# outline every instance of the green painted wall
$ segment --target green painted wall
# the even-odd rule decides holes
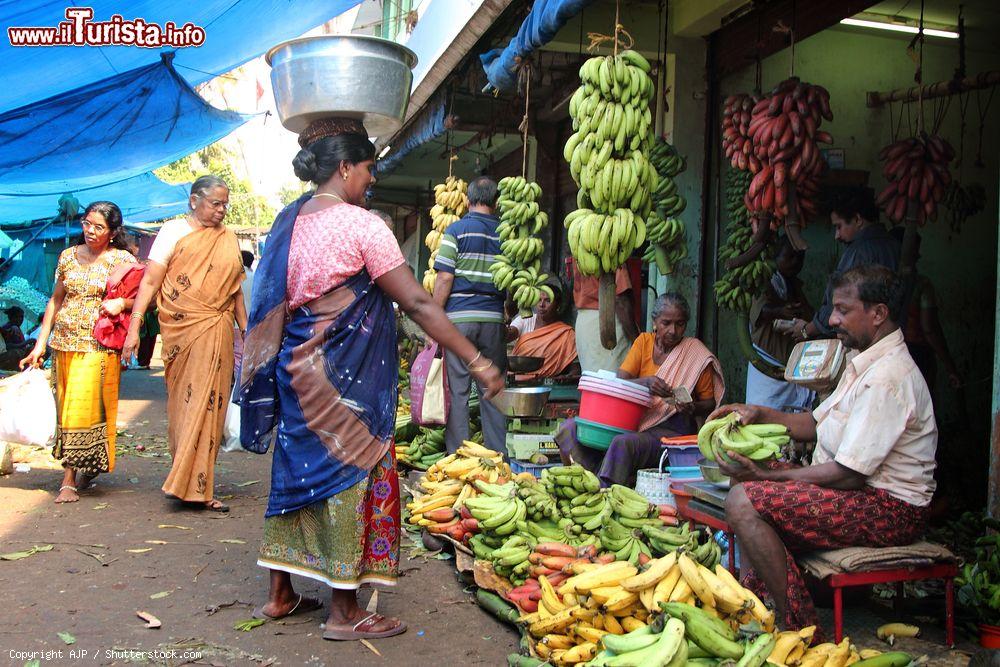
[[[987,210],[965,222],[959,233],[951,230],[943,217],[922,229],[923,245],[919,270],[931,279],[941,300],[940,314],[945,334],[965,381],[968,408],[976,433],[988,433],[994,356],[994,297],[997,287],[997,177],[1000,136],[995,105],[988,116],[982,148],[983,166],[975,166],[979,129],[975,93],[970,94],[964,139],[965,154],[961,165],[951,171],[964,183],[981,183],[987,190]],[[811,37],[796,45],[796,74],[803,79],[829,88],[835,121],[823,125],[834,135],[834,148],[845,149],[847,169],[870,170],[869,184],[879,191],[884,184],[876,153],[891,140],[889,109],[867,109],[864,93],[875,90],[886,91],[912,85],[914,66],[905,51],[908,37],[836,27]],[[817,220],[805,231],[810,247],[803,277],[814,306],[820,302],[826,278],[840,256],[828,220]],[[736,346],[733,318],[726,312],[720,316],[719,348],[732,398],[742,398],[746,365]],[[958,62],[956,40],[928,40],[925,50],[925,81],[929,83],[950,78]],[[959,417],[958,405],[939,368],[937,391],[939,422],[947,423]],[[763,65],[763,82],[766,90],[789,75],[788,50],[768,58]],[[940,133],[958,149],[962,135],[958,98],[953,99]],[[997,68],[1000,56],[995,52],[968,52],[968,74]],[[752,67],[722,82],[722,96],[753,88]],[[940,101],[925,103],[926,113],[933,114]]]

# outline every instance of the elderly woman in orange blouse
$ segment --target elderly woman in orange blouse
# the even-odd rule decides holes
[[[574,461],[595,472],[603,484],[609,485],[615,483],[634,487],[638,470],[657,466],[661,452],[661,438],[697,433],[697,418],[704,418],[718,406],[724,394],[725,388],[720,362],[697,338],[684,336],[691,312],[686,299],[678,293],[668,293],[659,297],[653,307],[653,332],[639,334],[617,374],[618,378],[631,381],[648,388],[654,400],[644,415],[637,432],[618,435],[612,441],[606,453],[581,445],[577,439],[575,420],[567,420],[555,437],[563,462]],[[672,398],[675,387],[686,387],[694,400],[688,403],[663,400]]]

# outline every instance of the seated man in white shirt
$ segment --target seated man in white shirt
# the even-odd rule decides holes
[[[883,547],[911,544],[922,535],[927,508],[934,492],[935,453],[938,433],[928,387],[907,350],[895,315],[901,291],[898,279],[890,270],[879,266],[859,266],[834,277],[833,309],[829,322],[844,346],[858,353],[849,360],[835,392],[812,413],[790,414],[759,406],[735,405],[722,406],[711,418],[737,411],[742,423],[780,423],[788,427],[794,440],[817,442],[811,466],[761,468],[743,456],[729,452],[733,462],[719,465],[734,483],[726,502],[727,522],[734,528],[742,555],[753,569],[744,583],[774,602],[777,621],[789,630],[817,624],[816,611],[792,555],[816,549],[834,549],[852,546]]]

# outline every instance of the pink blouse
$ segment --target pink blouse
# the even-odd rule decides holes
[[[406,262],[393,232],[383,220],[363,208],[347,204],[337,204],[313,213],[299,216],[295,222],[288,259],[287,289],[288,308],[293,310],[339,286],[365,267],[373,280]]]

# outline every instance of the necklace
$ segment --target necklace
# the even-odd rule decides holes
[[[329,197],[337,200],[343,203],[347,203],[344,199],[338,195],[333,193],[317,193],[312,196],[316,198],[321,197]]]

